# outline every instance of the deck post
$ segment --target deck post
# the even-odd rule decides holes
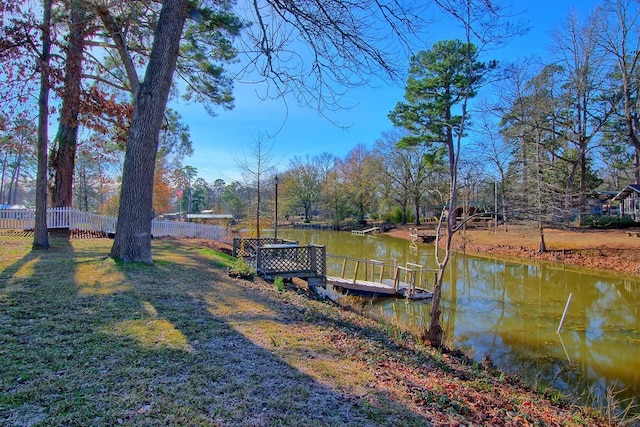
[[[257,247],[256,245],[256,270],[260,270],[262,266],[261,265],[261,252],[262,248],[259,244]]]
[[[233,244],[232,255],[233,257],[237,257],[239,244],[240,239],[236,237],[234,237],[233,240]]]
[[[408,282],[410,285],[410,294],[414,296],[416,289],[416,274],[415,270],[411,269],[413,270],[409,270],[408,275]]]
[[[354,271],[353,281],[354,285],[357,281],[357,275],[359,270],[360,260],[356,260],[356,263]]]
[[[327,270],[326,267],[326,247],[324,246],[320,246],[322,255],[321,264],[321,276],[324,277],[325,281],[326,281]],[[315,247],[318,248],[318,246]]]
[[[400,270],[398,266],[395,267],[394,279],[394,283],[393,288],[396,293],[398,291],[399,281],[399,270]]]

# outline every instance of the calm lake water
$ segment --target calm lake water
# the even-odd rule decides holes
[[[517,374],[533,385],[550,386],[569,393],[582,393],[588,389],[593,396],[604,399],[607,389],[621,390],[619,397],[640,402],[640,278],[601,273],[553,264],[524,264],[455,253],[450,262],[443,286],[442,310],[446,337],[456,346],[465,349],[478,361],[487,356],[504,372]],[[347,232],[278,229],[278,237],[326,246],[327,253],[360,258],[418,263],[428,268],[436,268],[433,244],[421,245],[412,249],[408,241],[384,235],[374,236],[354,236]],[[388,322],[413,328],[428,325],[431,302],[408,301],[404,299],[386,298],[375,301],[371,309],[375,314],[383,316]],[[572,298],[560,335],[557,330],[570,293]]]

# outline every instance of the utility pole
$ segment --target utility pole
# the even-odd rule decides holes
[[[275,176],[274,180],[275,184],[275,211],[274,232],[274,240],[277,240],[278,220],[278,188],[279,180],[278,176]]]

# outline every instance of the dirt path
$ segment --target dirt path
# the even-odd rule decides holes
[[[513,226],[505,232],[501,227],[496,233],[494,229],[470,229],[456,233],[454,237],[454,250],[481,255],[487,255],[521,259],[557,262],[595,269],[640,275],[640,229],[618,230],[580,230],[544,229],[544,237],[548,252],[538,253],[539,234],[537,229]],[[409,240],[409,228],[416,226],[409,225],[396,227],[386,233],[390,235]],[[433,233],[433,227],[417,227],[424,233]]]

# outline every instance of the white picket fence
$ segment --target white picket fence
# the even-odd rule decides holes
[[[86,212],[71,208],[49,208],[47,212],[47,227],[51,229],[64,228],[64,229],[111,233],[116,232],[117,217],[103,216]],[[151,233],[155,237],[179,237],[200,238],[228,242],[232,240],[229,230],[221,226],[164,220],[153,220]],[[35,209],[0,209],[0,229],[33,229],[35,220]]]

